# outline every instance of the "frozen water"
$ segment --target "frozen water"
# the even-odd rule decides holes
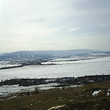
[[[19,68],[15,68],[11,69],[0,70],[0,80],[4,80],[14,78],[50,78],[65,77],[74,76],[76,77],[88,75],[95,75],[110,74],[110,57],[104,57],[106,58],[101,58],[88,60],[74,61],[73,60],[71,64],[71,61],[67,61],[70,63],[63,64],[65,63],[58,65],[59,64],[55,65],[37,65],[27,66]]]

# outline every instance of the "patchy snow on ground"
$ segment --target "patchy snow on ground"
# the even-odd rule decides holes
[[[107,96],[110,96],[110,92],[107,92]]]
[[[110,96],[110,90],[109,88],[106,94],[106,96]]]
[[[50,84],[45,84],[30,86],[26,86],[12,85],[8,85],[0,86],[0,96],[2,96],[14,93],[25,92],[30,92],[35,90],[35,88],[37,88],[41,90],[46,90],[55,88],[55,86],[59,85],[56,83],[48,83]]]
[[[92,94],[93,96],[97,96],[101,91],[102,90],[96,90],[98,91],[94,91]]]
[[[46,84],[43,84],[30,86],[26,86],[12,85],[8,85],[0,86],[0,96],[4,96],[14,93],[26,92],[30,92],[36,90],[34,89],[38,88],[38,90],[45,90],[57,88],[61,88],[62,90],[62,87],[56,87],[60,84],[56,83],[50,83]],[[72,87],[79,87],[83,85],[72,85],[70,86],[65,86],[65,88]]]
[[[57,109],[61,110],[65,105],[58,105],[60,106],[55,106],[48,109],[46,110],[57,110]]]

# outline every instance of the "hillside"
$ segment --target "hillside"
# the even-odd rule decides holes
[[[77,49],[75,50],[58,50],[50,51],[52,50],[48,51],[20,51],[8,53],[2,54],[0,56],[0,62],[1,60],[4,61],[11,61],[15,60],[13,61],[22,60],[34,60],[41,59],[56,58],[64,58],[62,57],[66,58],[68,57],[83,56],[98,55],[109,55],[110,53],[110,52],[104,51],[93,50],[85,49]]]
[[[71,88],[67,88],[55,89],[40,91],[37,88],[35,92],[29,93],[23,93],[15,94],[10,97],[0,100],[0,110],[110,110],[110,80],[108,81],[97,83],[88,84],[86,85],[81,87]]]

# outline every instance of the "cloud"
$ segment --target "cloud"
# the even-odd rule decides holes
[[[55,32],[53,31],[56,31],[56,29],[52,28],[45,27],[33,25],[29,25],[28,27],[21,28],[19,31],[20,34],[24,36],[32,36],[41,37],[39,36],[43,37],[41,36],[46,36],[51,34]]]
[[[77,28],[70,28],[69,31],[77,31],[81,29],[80,27],[75,27]]]
[[[41,49],[45,50],[52,49],[62,49],[83,48],[90,48],[90,47],[94,49],[98,48],[100,49],[104,48],[105,49],[109,49],[110,46],[106,47],[109,45],[109,41],[106,41],[108,36],[110,35],[110,9],[109,5],[110,1],[108,0],[105,1],[101,0],[67,0],[34,0],[2,0],[1,3],[0,20],[0,50],[5,51],[27,50],[36,49],[34,50]],[[104,47],[100,46],[101,45],[100,41],[104,41]],[[94,47],[93,41],[97,43],[95,45]],[[91,41],[92,43],[89,42]]]
[[[110,23],[106,24],[107,23],[103,24],[100,24],[96,26],[102,28],[109,27],[110,27]]]

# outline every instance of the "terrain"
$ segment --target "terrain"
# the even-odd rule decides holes
[[[110,52],[108,51],[103,51],[82,49],[80,50],[68,50],[62,51],[64,50],[54,51],[21,51],[9,53],[0,54],[0,110],[110,110],[110,56]]]
[[[77,56],[81,56],[79,57],[83,56],[98,55],[96,56],[110,55],[110,51],[103,51],[88,49],[76,49],[74,50],[56,50],[40,51],[20,51],[5,53],[0,54],[0,61],[14,61],[12,62],[17,61],[15,62],[19,61],[17,62],[22,61],[20,62],[25,61],[34,61],[43,59],[47,59],[60,58],[71,58]]]
[[[54,62],[58,62],[57,64],[61,64],[59,62],[62,61],[75,61],[86,60],[98,58],[110,56],[110,51],[104,51],[85,49],[78,49],[74,50],[57,50],[51,51],[53,50],[47,51],[20,51],[7,53],[3,53],[1,54],[0,52],[0,70],[7,69],[17,68],[31,65],[41,65],[46,64],[51,65],[55,64],[54,65],[57,63],[52,63]],[[48,61],[53,61],[50,63]],[[60,59],[61,60],[56,60],[56,59]],[[48,62],[49,63],[45,63],[47,62]]]
[[[41,90],[36,89],[34,92],[22,93],[14,94],[10,96],[12,97],[5,97],[5,98],[0,100],[0,110],[110,110],[110,80],[106,81],[97,83],[87,84],[83,86],[79,87],[71,88],[72,87],[66,88],[64,87],[59,89]]]

